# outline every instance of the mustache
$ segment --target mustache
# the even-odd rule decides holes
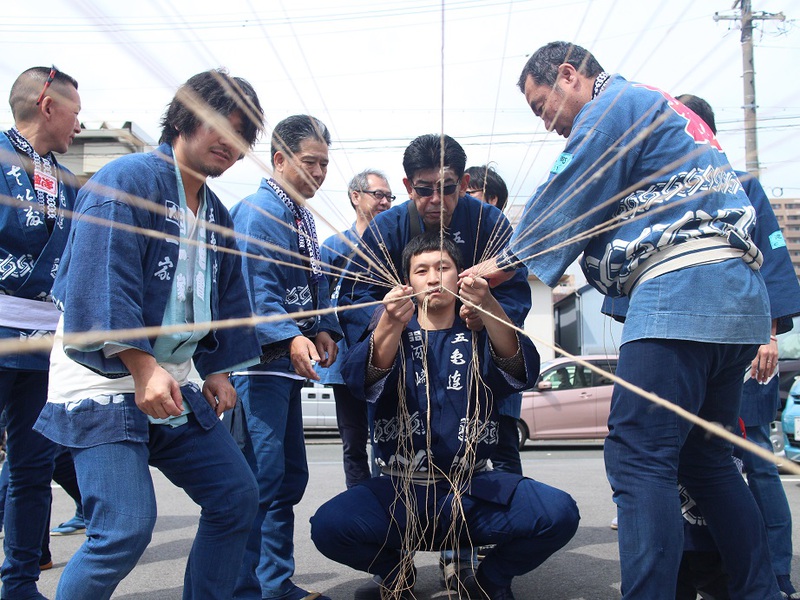
[[[216,146],[212,146],[209,151],[219,154],[223,154],[228,161],[232,158],[232,153],[227,149],[223,147]]]

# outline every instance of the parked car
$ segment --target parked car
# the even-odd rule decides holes
[[[332,389],[328,387],[307,385],[301,389],[301,400],[304,431],[316,432],[331,431],[338,432],[334,394]]]
[[[781,411],[785,405],[790,391],[797,378],[800,376],[800,359],[796,358],[779,358],[779,392],[781,400]]]
[[[795,382],[791,389],[783,412],[781,421],[783,432],[784,451],[786,458],[795,462],[800,462],[800,380]]]
[[[608,432],[607,423],[613,386],[611,379],[605,375],[595,373],[588,368],[569,358],[558,358],[541,364],[541,373],[533,391],[523,392],[521,417],[518,423],[518,436],[521,449],[527,440],[597,439],[605,437]],[[615,373],[617,365],[617,356],[605,355],[587,355],[578,358],[600,368],[605,372]]]
[[[781,402],[781,411],[785,405],[791,388],[795,381],[800,375],[800,318],[796,317],[793,320],[793,328],[788,332],[778,335],[779,363],[779,386]]]

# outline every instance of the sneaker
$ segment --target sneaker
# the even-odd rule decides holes
[[[331,600],[330,598],[320,593],[307,591],[295,585],[293,589],[279,597],[272,599],[275,600]]]
[[[461,564],[457,569],[458,562],[453,560],[444,562],[440,560],[441,577],[440,581],[445,590],[456,592],[460,595],[465,591],[470,595],[478,595],[478,589],[475,578],[475,568],[469,564]]]
[[[413,590],[416,573],[416,568],[411,577],[407,580],[403,589],[396,591],[385,586],[383,580],[380,576],[375,575],[368,581],[355,590],[354,595],[354,600],[409,600],[414,598],[413,594]]]
[[[50,531],[51,535],[58,536],[74,535],[75,534],[84,533],[86,528],[83,518],[74,515],[73,517]]]
[[[618,530],[618,518],[616,517],[614,517],[611,522],[610,526],[612,530]]]
[[[480,546],[476,548],[476,556],[478,561],[484,560],[487,555],[495,546],[494,544],[490,545]]]
[[[789,575],[778,575],[777,578],[778,584],[783,598],[789,600],[800,600],[800,592],[796,591]]]

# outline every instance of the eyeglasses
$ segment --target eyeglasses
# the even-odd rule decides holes
[[[457,182],[456,184],[448,184],[441,187],[437,186],[436,188],[425,186],[412,186],[414,190],[419,196],[424,197],[428,197],[432,196],[437,191],[441,191],[442,195],[449,195],[455,192],[458,186]]]
[[[44,98],[46,92],[55,78],[58,70],[53,64],[50,71],[43,88],[37,100],[36,105],[39,106]]]
[[[388,194],[380,190],[361,190],[361,192],[369,194],[376,198],[376,200],[380,201],[384,199],[388,199],[391,202],[395,200],[397,196],[390,194]]]

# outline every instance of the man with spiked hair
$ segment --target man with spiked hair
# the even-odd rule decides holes
[[[77,81],[55,68],[33,67],[20,74],[12,86],[9,101],[16,125],[0,135],[0,306],[0,339],[23,341],[53,335],[60,314],[51,300],[51,289],[69,233],[70,221],[65,212],[73,209],[78,183],[72,174],[58,163],[54,153],[65,153],[81,129],[78,117],[81,107]],[[48,380],[48,357],[46,353],[21,351],[0,355],[0,411],[5,411],[10,478],[5,513],[5,559],[1,569],[3,598],[41,598],[35,585],[39,576],[42,540],[48,526],[55,445],[31,428],[46,401]]]
[[[553,42],[535,51],[526,64],[517,83],[532,111],[550,129],[567,138],[566,147],[553,166],[548,179],[529,202],[506,252],[467,271],[501,282],[523,264],[545,283],[554,286],[567,267],[582,253],[582,267],[589,282],[605,295],[630,299],[616,375],[636,386],[655,394],[704,419],[734,430],[738,419],[744,376],[760,345],[770,341],[770,309],[764,282],[758,271],[763,257],[750,235],[756,214],[716,138],[696,114],[661,90],[607,73],[587,49],[565,42]],[[684,540],[677,480],[683,483],[702,512],[722,554],[728,574],[731,597],[780,600],[781,595],[771,568],[764,524],[757,507],[731,457],[731,444],[621,385],[615,385],[605,448],[606,468],[617,508],[623,598],[673,599]]]
[[[217,70],[196,74],[180,87],[162,119],[161,145],[152,153],[123,156],[99,170],[77,196],[73,233],[66,248],[53,294],[63,311],[51,357],[49,400],[36,424],[38,431],[72,450],[83,501],[87,539],[63,570],[56,596],[73,600],[106,600],[135,565],[149,543],[156,520],[156,503],[149,466],[155,466],[202,507],[198,531],[187,562],[183,598],[231,599],[241,558],[257,504],[257,486],[245,460],[218,416],[235,404],[236,394],[228,378],[230,371],[256,362],[260,351],[252,329],[215,326],[214,322],[251,316],[229,213],[207,185],[207,178],[221,175],[252,147],[262,127],[263,114],[256,93],[247,81]],[[188,379],[193,364],[204,379],[202,389]],[[146,337],[130,330],[148,329]],[[170,332],[149,333],[163,326]],[[92,331],[91,340],[79,335]]]

